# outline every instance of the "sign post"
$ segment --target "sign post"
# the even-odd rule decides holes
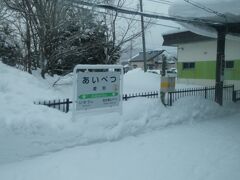
[[[168,93],[166,92],[174,91],[175,89],[175,79],[176,79],[175,77],[171,77],[167,76],[168,77],[161,77],[161,92]]]
[[[73,104],[74,106],[73,111],[74,117],[77,112],[85,113],[104,112],[117,112],[122,113],[122,95],[123,73],[123,69],[121,65],[77,65],[74,69],[74,86],[73,84],[74,90]]]
[[[167,105],[165,97],[166,93],[173,91],[175,91],[175,81],[176,77],[172,76],[162,76],[161,79],[161,91],[160,89],[161,93],[160,91],[161,95],[161,100],[164,106],[166,106]]]

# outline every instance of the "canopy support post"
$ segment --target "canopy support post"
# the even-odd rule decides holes
[[[224,77],[225,59],[225,45],[226,29],[225,27],[221,27],[216,29],[217,31],[217,52],[216,69],[216,75],[215,92],[215,102],[222,106],[223,104],[223,87]]]

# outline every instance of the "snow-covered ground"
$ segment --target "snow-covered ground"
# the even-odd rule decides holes
[[[185,124],[166,128],[139,136],[132,136],[116,142],[107,142],[86,146],[81,146],[74,148],[62,150],[61,152],[54,153],[35,158],[25,161],[0,166],[0,178],[6,180],[42,180],[40,179],[49,180],[55,179],[60,180],[76,180],[80,179],[91,180],[120,180],[124,179],[149,180],[156,180],[163,179],[170,180],[174,179],[185,180],[224,180],[228,179],[233,180],[239,179],[240,175],[240,163],[239,132],[240,124],[238,118],[240,117],[235,115],[227,119],[222,118],[195,124]]]
[[[123,103],[123,115],[113,114],[101,114],[89,116],[84,115],[76,121],[72,121],[70,113],[66,114],[50,108],[33,104],[33,100],[71,97],[71,76],[62,81],[64,85],[52,87],[52,83],[57,78],[40,79],[37,73],[33,76],[9,67],[0,63],[0,174],[0,179],[7,180],[48,180],[56,179],[60,180],[95,179],[113,180],[122,179],[166,179],[170,180],[175,179],[207,179],[211,180],[228,179],[240,179],[240,118],[239,103],[235,104],[231,103],[221,107],[210,101],[199,98],[187,97],[176,102],[173,107],[165,108],[158,99],[136,98]],[[124,78],[124,93],[140,92],[147,90],[158,90],[160,82],[159,75],[143,72],[139,70],[134,70],[126,74]],[[178,85],[179,89],[187,85]]]

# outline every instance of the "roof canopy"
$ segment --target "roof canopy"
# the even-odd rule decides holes
[[[169,14],[170,16],[186,18],[190,20],[197,20],[199,19],[211,23],[207,25],[206,24],[190,23],[180,23],[185,27],[198,34],[202,35],[217,38],[217,33],[216,29],[221,28],[225,28],[228,34],[227,38],[231,38],[235,39],[236,37],[240,37],[240,0],[197,0],[191,1],[193,0],[186,0],[189,2],[183,1],[179,2],[172,5],[169,9]]]
[[[163,41],[163,46],[177,46],[178,44],[187,43],[203,41],[212,40],[216,38],[213,38],[200,35],[197,34],[190,31],[186,31],[182,32],[177,32],[166,34],[163,35],[164,43]]]
[[[189,20],[189,22],[178,22],[195,33],[206,36],[213,37],[217,37],[216,67],[215,100],[218,104],[222,105],[223,103],[224,65],[225,57],[225,39],[233,38],[234,40],[238,38],[240,39],[240,8],[240,0],[185,0],[179,3],[173,5],[169,9],[169,15],[173,17],[179,17],[185,18]]]

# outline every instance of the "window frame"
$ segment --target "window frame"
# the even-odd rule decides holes
[[[191,70],[195,69],[195,67],[196,63],[194,62],[183,62],[182,67],[183,70]]]
[[[137,64],[133,64],[133,68],[135,69],[139,67],[138,66]]]
[[[234,61],[230,60],[231,61],[225,61],[225,69],[233,69],[234,67]]]

